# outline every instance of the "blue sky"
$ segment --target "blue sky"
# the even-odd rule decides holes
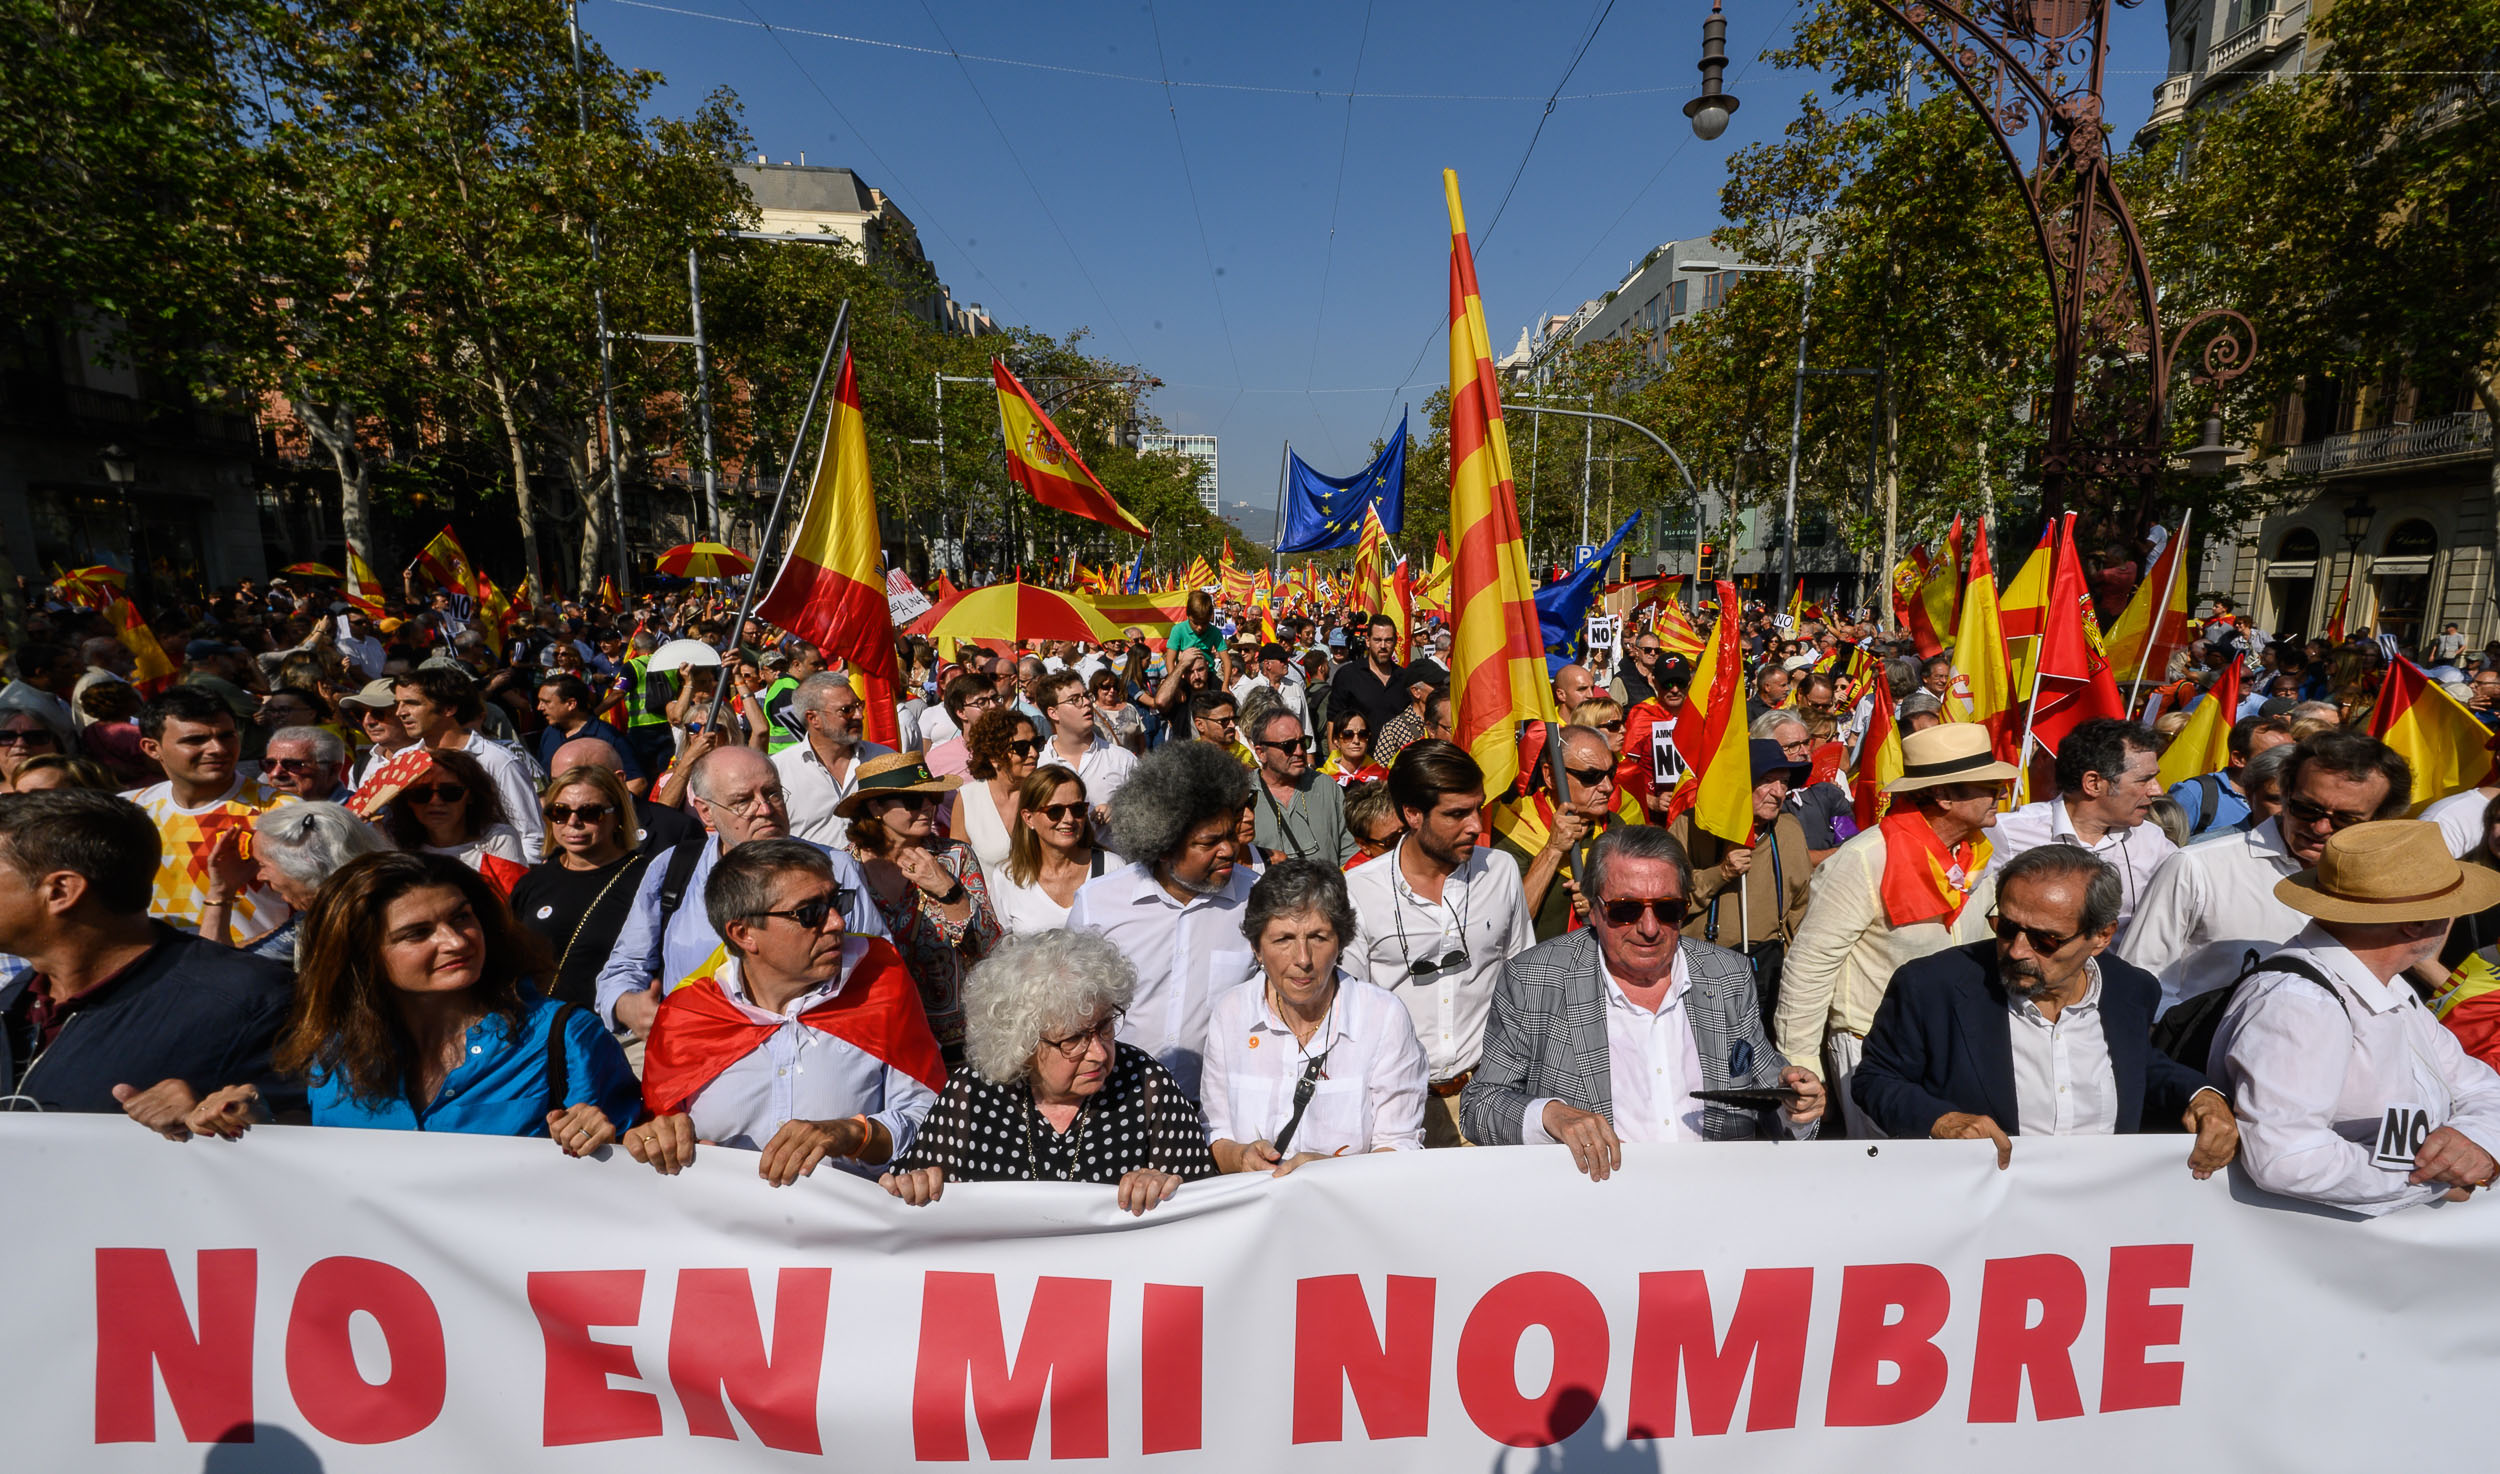
[[[1492,338],[1505,351],[1529,321],[1606,291],[1649,246],[1714,229],[1726,161],[1738,147],[1776,137],[1816,79],[1755,60],[1801,11],[1788,0],[1730,0],[1729,87],[1744,103],[1721,140],[1699,143],[1680,112],[1693,90],[1706,0],[1616,2],[1566,84],[1563,77],[1606,0],[1496,0],[1032,5],[890,0],[872,6],[769,0],[583,0],[581,21],[618,62],[666,75],[660,108],[686,112],[716,86],[736,90],[761,153],[852,168],[901,204],[956,298],[1056,334],[1088,327],[1101,348],[1164,379],[1151,404],[1174,431],[1221,435],[1223,501],[1255,504],[1245,530],[1266,538],[1285,440],[1323,471],[1353,471],[1375,437],[1445,380],[1446,229],[1439,170],[1459,170]],[[2160,5],[2117,11],[2106,101],[2116,138],[2128,139],[2149,111],[2166,53]],[[1558,83],[1561,93],[1496,225],[1495,215]]]

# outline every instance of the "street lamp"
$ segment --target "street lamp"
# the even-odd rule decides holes
[[[2227,474],[2229,460],[2239,452],[2239,448],[2222,442],[2220,416],[2210,413],[2203,421],[2200,443],[2183,454],[2189,473],[2202,478],[2218,479]]]
[[[1680,270],[1688,272],[1768,273],[1801,275],[1805,281],[1801,297],[1797,356],[1792,395],[1792,418],[1787,481],[1784,505],[1780,575],[1775,597],[1785,602],[1795,585],[1796,493],[1801,445],[1802,397],[1806,375],[1807,329],[1815,272],[1813,255],[1809,251],[1803,267],[1698,261],[1680,263]],[[1713,22],[1724,32],[1724,24],[1714,13]]]
[[[99,453],[99,461],[108,483],[117,487],[126,487],[134,484],[138,473],[137,461],[117,443],[104,448]]]
[[[1713,10],[1704,25],[1703,54],[1698,66],[1703,76],[1701,92],[1686,103],[1683,110],[1691,122],[1695,135],[1704,142],[1714,141],[1722,135],[1732,115],[1741,104],[1736,96],[1723,90],[1722,82],[1726,64],[1725,40],[1727,24],[1718,2],[1714,0]]]
[[[2345,506],[2343,513],[2343,537],[2349,552],[2357,556],[2361,546],[2367,537],[2378,510],[2366,495],[2360,495]]]

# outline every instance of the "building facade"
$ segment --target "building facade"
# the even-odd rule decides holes
[[[1139,453],[1175,452],[1196,462],[1198,466],[1196,493],[1202,505],[1210,516],[1219,516],[1218,437],[1211,434],[1146,434],[1140,440]]]
[[[890,262],[925,265],[927,260],[912,222],[891,199],[846,168],[807,165],[803,160],[775,164],[759,153],[753,162],[734,165],[731,170],[752,196],[759,214],[758,232],[808,237],[830,235],[849,241],[868,265]],[[915,313],[931,325],[959,336],[982,336],[999,330],[979,304],[957,304],[941,281],[932,296],[915,304]]]

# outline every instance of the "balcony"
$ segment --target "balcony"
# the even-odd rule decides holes
[[[2489,456],[2492,445],[2492,426],[2488,412],[2477,410],[2370,430],[2344,433],[2288,448],[2284,469],[2294,477],[2323,477],[2372,472],[2421,463]]]
[[[2263,16],[2224,40],[2212,49],[2207,60],[2206,74],[2209,81],[2244,64],[2273,55],[2303,37],[2308,16],[2306,5],[2292,11],[2280,11]]]
[[[2167,78],[2154,89],[2155,103],[2152,111],[2142,128],[2146,131],[2157,129],[2176,121],[2185,114],[2190,97],[2192,78],[2188,73]]]

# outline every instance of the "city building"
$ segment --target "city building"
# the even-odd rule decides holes
[[[760,233],[804,236],[833,235],[849,241],[868,265],[891,262],[926,266],[926,257],[912,222],[890,198],[846,168],[806,165],[803,153],[797,162],[772,163],[759,153],[754,162],[732,165],[732,173],[746,186],[757,207]],[[932,325],[965,337],[995,333],[998,329],[979,304],[957,304],[941,281],[931,297],[915,304],[916,314]]]
[[[2244,476],[2281,485],[2276,507],[2206,545],[2196,595],[2228,595],[2261,629],[2315,637],[2335,626],[2391,635],[2409,647],[2453,621],[2474,647],[2496,637],[2491,484],[2492,426],[2468,383],[2418,384],[2405,379],[2351,384],[2319,373],[2278,407]],[[2324,48],[2313,45],[2309,24],[2329,0],[2168,0],[2169,75],[2157,88],[2146,132],[2169,127],[2195,113],[2223,107],[2246,88],[2315,70],[2324,64]]]
[[[1201,504],[1211,516],[1219,514],[1218,437],[1214,435],[1145,434],[1140,440],[1139,453],[1176,452],[1198,463],[1199,468],[1196,489]]]

